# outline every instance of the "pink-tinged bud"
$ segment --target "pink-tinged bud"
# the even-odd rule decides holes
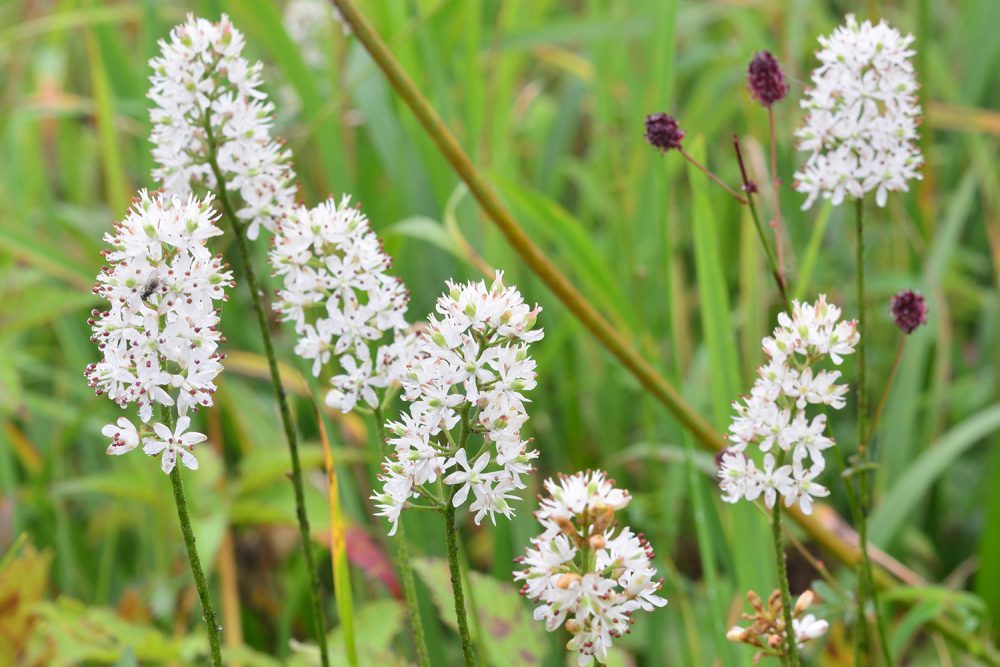
[[[653,147],[663,152],[680,148],[684,133],[679,127],[676,119],[666,113],[656,113],[647,116],[645,120],[645,138]]]
[[[927,323],[927,308],[924,297],[918,293],[911,290],[905,290],[896,294],[893,298],[890,310],[897,326],[906,334],[911,334],[917,327]]]
[[[603,549],[606,545],[606,540],[604,534],[596,534],[589,537],[588,542],[591,550],[596,550]]]
[[[786,96],[788,89],[782,69],[776,58],[769,51],[760,51],[755,54],[748,68],[748,86],[753,97],[765,107],[769,107]]]

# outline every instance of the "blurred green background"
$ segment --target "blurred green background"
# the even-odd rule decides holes
[[[660,156],[643,141],[643,117],[658,110],[674,113],[687,133],[686,143],[730,183],[739,183],[731,136],[740,135],[767,212],[767,115],[745,91],[745,68],[756,49],[772,50],[785,66],[792,92],[776,109],[787,258],[794,295],[810,299],[824,292],[853,318],[853,224],[850,208],[799,210],[802,198],[787,187],[799,162],[791,136],[801,117],[797,106],[812,67],[816,36],[829,33],[847,11],[884,18],[915,37],[924,107],[925,180],[869,214],[869,354],[873,396],[880,397],[900,338],[886,311],[893,292],[916,288],[928,297],[931,323],[910,337],[880,429],[873,541],[921,578],[921,586],[886,593],[894,651],[902,664],[976,664],[926,623],[945,616],[984,641],[1000,638],[1000,406],[997,401],[1000,252],[1000,74],[1000,2],[993,0],[866,2],[803,0],[365,0],[358,3],[531,235],[584,293],[721,430],[729,423],[729,402],[748,389],[779,303],[749,217],[674,154]],[[142,455],[107,458],[100,430],[119,410],[89,390],[82,371],[97,356],[86,325],[104,235],[138,188],[152,186],[146,87],[155,44],[189,11],[214,20],[224,11],[247,36],[247,57],[264,61],[266,87],[277,107],[274,131],[292,148],[306,204],[346,192],[363,204],[412,294],[410,320],[423,319],[448,277],[475,278],[495,266],[541,307],[546,339],[532,348],[541,374],[530,410],[541,470],[510,523],[464,528],[482,639],[491,665],[564,664],[563,635],[544,633],[511,586],[512,560],[539,530],[530,516],[542,475],[602,466],[634,494],[627,521],[653,543],[669,607],[638,619],[632,634],[616,644],[615,665],[749,665],[753,651],[724,641],[750,587],[765,595],[774,585],[766,519],[752,508],[722,505],[712,478],[714,463],[533,277],[479,209],[359,46],[329,16],[303,33],[283,27],[284,5],[262,0],[131,2],[5,0],[0,6],[0,550],[0,658],[32,664],[196,664],[206,647],[166,477]],[[295,526],[285,447],[245,286],[239,285],[222,312],[229,356],[214,409],[201,413],[211,444],[187,482],[203,560],[208,562],[232,665],[310,664],[308,599]],[[331,414],[363,664],[407,664],[413,656],[385,554],[385,524],[371,520],[367,505],[376,448],[368,420]],[[792,591],[815,584],[833,629],[809,657],[819,665],[851,662],[853,573],[805,544],[827,567],[822,572],[792,551]],[[457,664],[460,655],[447,615],[441,616],[443,529],[437,517],[406,516],[419,567],[434,664]],[[329,547],[329,527],[321,451],[307,386],[297,379],[291,329],[274,324],[310,466],[308,502],[318,544]],[[853,406],[831,417],[834,433],[852,447]],[[831,505],[848,515],[835,469],[830,470]],[[341,643],[332,594],[327,599],[336,648]],[[322,550],[322,577],[330,594],[329,551]],[[266,244],[256,244],[258,267],[266,266]]]

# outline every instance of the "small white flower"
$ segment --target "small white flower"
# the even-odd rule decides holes
[[[457,507],[461,506],[467,498],[471,487],[482,487],[490,478],[481,474],[490,461],[489,452],[485,452],[477,458],[473,465],[469,466],[465,449],[459,449],[454,458],[448,462],[449,467],[457,463],[461,470],[453,472],[444,479],[444,484],[455,485],[462,485],[455,493],[453,497],[453,505]]]
[[[102,430],[102,434],[106,437],[112,438],[112,442],[108,447],[106,453],[110,455],[119,455],[124,454],[136,448],[140,441],[140,436],[136,428],[131,421],[124,417],[120,417],[115,424],[106,425]]]
[[[179,455],[184,466],[192,470],[198,470],[198,462],[193,453],[195,445],[206,440],[206,435],[196,432],[186,432],[190,422],[190,417],[183,416],[178,418],[174,431],[172,433],[167,425],[160,423],[153,423],[153,429],[156,437],[146,439],[143,450],[147,455],[154,456],[162,452],[161,467],[164,473],[169,474],[173,469]]]

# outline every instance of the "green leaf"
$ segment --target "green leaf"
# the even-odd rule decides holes
[[[502,583],[477,572],[469,572],[473,592],[467,599],[474,598],[481,628],[486,633],[484,638],[488,649],[491,662],[498,667],[540,666],[545,656],[547,643],[542,626],[534,620],[512,584]],[[414,568],[430,591],[444,623],[457,632],[457,624],[447,562],[441,559],[429,558],[420,558],[413,561]]]
[[[933,484],[952,467],[959,457],[978,442],[1000,428],[1000,405],[994,405],[977,413],[943,435],[939,441],[924,452],[904,470],[877,509],[873,512],[869,525],[869,533],[872,542],[883,546],[892,542],[899,532],[914,515],[919,505]]]

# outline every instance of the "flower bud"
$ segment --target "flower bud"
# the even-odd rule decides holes
[[[647,116],[645,120],[645,137],[648,143],[662,152],[666,152],[672,149],[680,149],[681,141],[685,135],[678,125],[676,119],[666,113],[656,113]]]

